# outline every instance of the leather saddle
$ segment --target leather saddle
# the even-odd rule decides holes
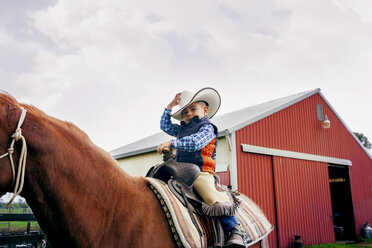
[[[189,163],[180,163],[175,161],[173,157],[168,157],[164,156],[165,162],[161,164],[151,167],[149,171],[147,172],[146,177],[150,177],[158,179],[166,183],[172,192],[179,201],[187,208],[193,212],[200,215],[203,213],[201,211],[202,207],[202,200],[196,192],[192,186],[192,185],[195,180],[200,174],[200,170],[195,164]]]
[[[224,186],[220,185],[220,179],[218,175],[214,174],[216,188],[220,191],[224,191],[231,197],[231,203],[223,203],[229,211],[210,211],[208,206],[198,194],[192,185],[196,178],[200,175],[200,171],[199,167],[191,163],[176,162],[173,155],[168,155],[164,157],[165,162],[161,164],[151,167],[149,171],[147,172],[146,177],[150,177],[158,179],[166,183],[172,192],[182,204],[193,212],[200,215],[215,216],[220,216],[225,215],[230,216],[234,214],[237,206],[236,200],[231,190]],[[219,203],[214,204],[219,206]]]
[[[159,179],[167,183],[169,179],[175,179],[181,183],[186,186],[191,187],[196,178],[200,175],[200,171],[198,167],[194,164],[190,163],[180,163],[175,161],[174,156],[164,156],[164,163],[151,167],[149,171],[147,172],[146,177],[151,177]]]
[[[237,206],[236,199],[229,190],[220,188],[220,190],[227,190],[227,192],[231,197],[231,201],[228,213],[225,211],[219,214],[213,211],[204,211],[210,208],[201,198],[195,190],[192,185],[196,178],[200,175],[200,171],[199,167],[191,163],[181,163],[175,161],[174,155],[168,154],[163,157],[164,163],[151,167],[145,176],[159,179],[167,184],[170,190],[179,201],[187,208],[195,226],[197,226],[195,218],[193,216],[192,212],[200,216],[201,221],[203,222],[202,226],[206,228],[205,232],[207,233],[208,243],[213,245],[213,247],[223,247],[225,240],[224,232],[221,224],[219,220],[216,216],[227,215],[233,215]],[[219,184],[220,180],[217,174],[214,175],[217,187],[221,187]],[[202,236],[201,229],[198,233]]]

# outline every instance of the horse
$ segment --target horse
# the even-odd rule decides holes
[[[47,238],[53,248],[64,247],[92,248],[99,247],[176,247],[165,216],[155,195],[148,187],[145,177],[133,177],[124,172],[109,154],[94,144],[85,133],[72,123],[54,118],[33,106],[19,103],[16,99],[5,92],[0,94],[0,154],[4,154],[0,160],[0,195],[14,191],[15,195],[19,194],[25,198]],[[6,159],[7,155],[15,160]]]

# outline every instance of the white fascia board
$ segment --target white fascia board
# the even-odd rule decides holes
[[[225,130],[219,131],[218,132],[218,138],[223,137],[227,135],[228,135],[228,131],[226,128]]]
[[[133,151],[120,154],[119,154],[112,156],[115,159],[120,159],[133,156],[156,151],[157,147],[158,146],[151,146],[153,147],[142,148],[144,149],[135,150]]]
[[[253,117],[248,120],[228,129],[228,132],[231,133],[243,128],[262,119],[288,107],[309,97],[317,93],[320,93],[320,87],[316,89],[311,91],[293,100],[283,104],[276,106],[278,107],[273,108],[269,111],[259,114]]]
[[[235,132],[230,133],[231,149],[230,156],[231,156],[230,160],[231,162],[230,171],[230,184],[232,187],[232,189],[233,191],[238,190],[238,184],[237,179],[238,181],[237,170],[237,158],[236,141]]]
[[[372,156],[368,151],[363,145],[354,133],[347,125],[340,116],[335,110],[332,106],[327,100],[321,92],[319,92],[319,94],[326,103],[328,106],[333,112],[344,126],[354,138],[361,147],[369,157],[372,161]]]
[[[242,144],[242,148],[243,152],[246,152],[260,154],[276,156],[281,157],[295,158],[296,159],[306,160],[322,162],[333,164],[350,166],[353,164],[350,160],[319,155],[304,153],[294,152],[292,151],[276,149],[256,146],[246,144]]]
[[[153,152],[157,150],[157,146],[150,146],[152,147],[148,147],[140,149],[114,155],[110,155],[115,159],[120,159],[133,156],[142,154],[150,152]],[[227,130],[223,130],[218,132],[218,136],[219,138],[228,135]]]

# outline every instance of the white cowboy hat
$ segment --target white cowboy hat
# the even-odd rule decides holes
[[[172,117],[178,120],[183,120],[182,111],[191,104],[196,102],[203,101],[208,103],[209,109],[208,114],[207,114],[209,118],[211,118],[215,115],[219,108],[221,104],[221,98],[219,94],[215,89],[208,87],[207,87],[200,90],[196,93],[195,94],[189,91],[183,91],[180,96],[180,101],[179,103],[180,109],[172,115]]]

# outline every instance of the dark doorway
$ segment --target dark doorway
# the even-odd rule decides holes
[[[356,238],[354,217],[352,199],[350,183],[349,172],[349,167],[343,167],[335,166],[329,165],[329,173],[330,189],[332,205],[332,210],[334,227],[336,240],[355,240]]]

